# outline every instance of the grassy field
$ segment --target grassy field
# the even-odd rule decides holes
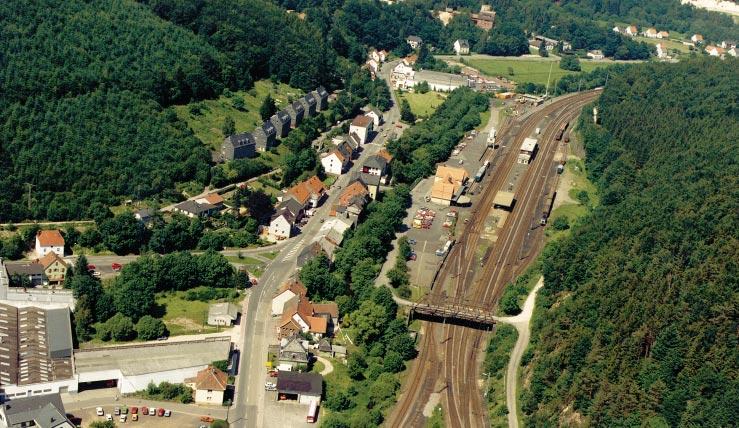
[[[263,273],[264,269],[264,262],[252,257],[246,256],[242,258],[235,256],[226,256],[226,258],[229,262],[241,265],[243,265],[250,274],[259,277]]]
[[[419,118],[427,118],[442,104],[446,97],[446,94],[430,91],[424,94],[404,92],[398,94],[399,97],[408,101],[412,112]]]
[[[489,76],[501,76],[512,79],[518,83],[530,82],[538,84],[546,85],[551,65],[551,77],[550,86],[553,86],[557,80],[566,75],[576,73],[574,72],[560,69],[557,62],[552,60],[492,58],[476,59],[466,59],[466,62],[472,67]],[[608,63],[599,63],[584,61],[580,61],[582,71],[591,71],[596,68],[606,66]],[[513,69],[513,75],[509,75],[508,67]]]
[[[571,157],[567,162],[564,172],[560,179],[560,184],[558,191],[567,191],[567,195],[571,201],[563,204],[552,211],[548,222],[550,226],[545,229],[545,233],[548,240],[556,239],[569,233],[569,229],[560,231],[555,230],[551,225],[556,219],[562,217],[566,217],[571,227],[579,219],[587,214],[591,208],[599,205],[599,197],[596,186],[587,178],[587,172],[583,161],[579,159]],[[581,192],[586,193],[586,199]]]
[[[649,38],[641,36],[635,36],[634,40],[648,43],[654,45],[661,42],[666,46],[668,50],[676,50],[682,53],[690,53],[690,47],[685,45],[678,41],[666,39],[657,39]]]
[[[161,293],[156,296],[156,303],[164,307],[164,314],[162,318],[166,325],[171,335],[210,333],[219,331],[218,327],[210,326],[206,325],[207,320],[208,308],[211,302],[193,301],[189,301],[184,298],[185,292],[178,292],[170,294],[163,294]]]
[[[230,116],[234,119],[236,132],[247,132],[253,130],[261,121],[259,114],[259,109],[267,94],[271,94],[272,98],[276,100],[277,108],[283,108],[286,104],[289,95],[295,98],[302,92],[284,84],[274,84],[268,80],[263,80],[255,83],[255,87],[247,91],[234,92],[230,97],[222,96],[214,100],[208,100],[174,107],[178,117],[186,122],[200,140],[205,144],[214,149],[219,147],[224,137],[221,130],[226,116]],[[240,110],[234,107],[234,103],[240,96],[244,101],[244,109]],[[200,107],[200,113],[194,115],[191,110],[194,105]]]

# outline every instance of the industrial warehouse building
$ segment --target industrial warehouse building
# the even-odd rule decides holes
[[[157,384],[163,381],[174,383],[185,383],[186,379],[196,377],[198,372],[208,367],[215,360],[227,360],[231,349],[230,336],[224,336],[199,341],[166,343],[138,346],[127,346],[100,348],[92,350],[81,350],[75,353],[75,362],[80,390],[91,389],[115,385],[123,394],[143,390],[151,382]]]
[[[525,138],[521,146],[517,161],[520,164],[529,164],[534,156],[537,150],[538,144],[537,140],[532,138]]]

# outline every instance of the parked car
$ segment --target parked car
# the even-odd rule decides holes
[[[417,257],[416,253],[411,253],[410,257],[409,255],[409,260],[414,261],[418,258]]]
[[[165,410],[162,408],[158,408],[157,411],[157,416],[161,417],[164,416]]]
[[[146,408],[145,406],[141,408],[141,414],[143,415],[147,415],[149,414],[149,410],[147,406]]]
[[[138,416],[138,414],[132,414],[132,421],[138,421],[139,414]]]
[[[99,278],[101,277],[101,273],[98,271],[92,271],[91,273],[94,278]]]
[[[416,245],[417,243],[418,242],[414,239],[409,239],[408,242],[408,244],[412,245]]]
[[[130,410],[132,415],[138,413],[139,409],[138,407],[131,407],[131,409]]]
[[[99,416],[104,416],[104,411],[102,407],[96,407],[96,415]]]
[[[117,416],[121,414],[121,410],[120,407],[115,407],[114,412],[115,415]]]
[[[119,263],[112,263],[111,265],[111,269],[116,272],[120,271],[122,269],[122,265]]]
[[[121,414],[119,420],[121,423],[125,423],[127,419],[127,415],[125,414]]]
[[[164,417],[170,417],[172,413],[172,411],[168,409],[167,408],[164,412]]]
[[[210,416],[201,416],[200,419],[201,422],[205,422],[210,423],[214,421],[214,418]]]
[[[106,414],[106,420],[109,421],[113,421],[113,418],[111,414]]]
[[[93,264],[88,264],[87,267],[88,271],[94,271],[96,270],[96,266]]]
[[[127,406],[123,406],[121,409],[121,414],[126,415],[128,414],[129,410]]]

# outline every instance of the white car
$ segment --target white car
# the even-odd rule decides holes
[[[96,407],[96,415],[99,416],[104,416],[104,411],[102,407]]]
[[[164,416],[165,417],[170,417],[171,415],[171,410],[165,409]]]
[[[121,423],[125,423],[127,419],[127,415],[126,414],[122,414],[119,419]]]
[[[113,418],[111,414],[106,414],[106,420],[109,421],[113,421]]]

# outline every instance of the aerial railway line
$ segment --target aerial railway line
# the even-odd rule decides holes
[[[491,161],[496,155],[502,158],[482,182],[484,189],[470,220],[443,264],[425,303],[442,310],[450,301],[473,308],[486,307],[491,315],[507,283],[522,271],[543,244],[541,237],[542,229],[531,226],[539,223],[539,201],[550,175],[554,173],[553,160],[562,132],[579,113],[582,107],[596,99],[601,91],[595,90],[563,97],[533,113],[525,119],[506,123],[498,137],[507,144],[503,155],[489,149],[484,158]],[[388,422],[390,427],[418,427],[424,424],[423,409],[433,391],[443,394],[443,403],[448,427],[482,427],[487,425],[486,408],[478,383],[479,351],[485,347],[485,335],[482,329],[448,323],[423,322],[423,338],[418,357],[411,370],[407,386]],[[476,252],[497,191],[508,187],[507,180],[516,162],[518,149],[523,141],[547,117],[553,118],[539,137],[540,149],[537,157],[522,176],[516,192],[516,204],[483,260],[478,262]]]

